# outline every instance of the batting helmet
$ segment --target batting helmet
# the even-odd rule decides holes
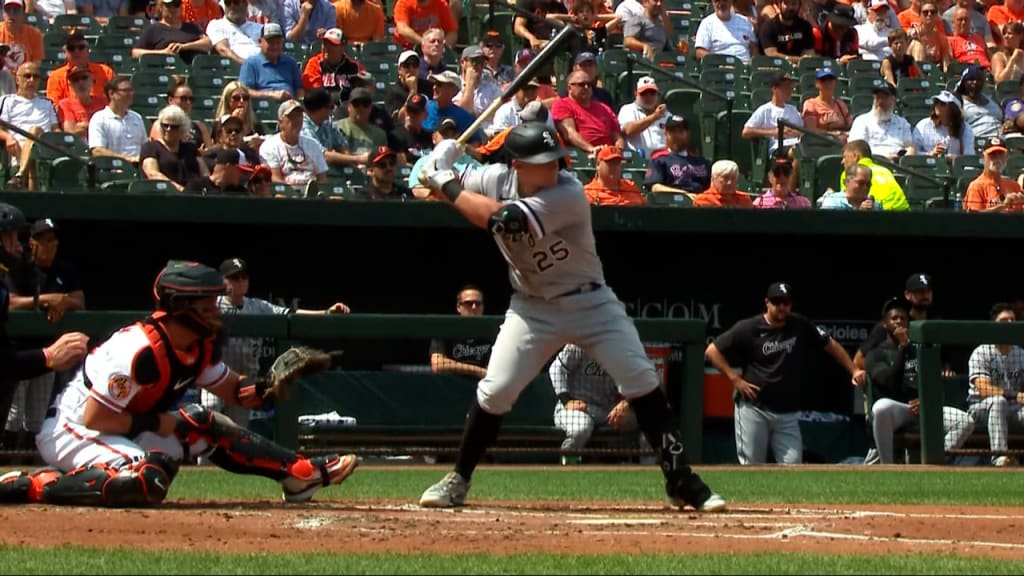
[[[543,164],[563,158],[566,153],[560,144],[556,133],[543,122],[525,122],[513,128],[509,133],[505,142],[505,148],[510,158],[529,164]]]
[[[0,203],[0,233],[12,231],[20,231],[28,227],[28,223],[23,212],[18,208],[10,204],[4,203]]]
[[[179,316],[200,333],[212,332],[219,327],[214,325],[195,310],[192,301],[196,299],[226,294],[226,288],[223,277],[217,270],[197,262],[170,260],[157,276],[153,288],[157,309],[163,311],[172,316]]]

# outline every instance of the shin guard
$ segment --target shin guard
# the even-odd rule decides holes
[[[177,413],[178,423],[175,431],[179,438],[191,444],[203,439],[216,449],[209,457],[211,462],[226,470],[236,473],[261,475],[276,480],[281,480],[290,476],[291,467],[299,460],[299,456],[293,451],[283,447],[262,436],[240,427],[226,416],[196,404],[189,404],[179,409]]]

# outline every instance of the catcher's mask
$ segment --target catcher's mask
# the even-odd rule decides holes
[[[197,262],[171,260],[158,275],[154,284],[154,294],[157,310],[165,312],[167,316],[177,318],[203,337],[216,333],[221,329],[223,323],[214,297],[226,294],[226,287],[222,276],[217,270]],[[204,299],[211,301],[199,303]]]
[[[22,211],[18,208],[10,204],[0,202],[0,235],[12,234],[10,239],[12,251],[8,249],[4,242],[0,240],[0,268],[10,269],[18,263],[19,259],[23,259],[27,254],[19,236],[28,230],[28,223]]]

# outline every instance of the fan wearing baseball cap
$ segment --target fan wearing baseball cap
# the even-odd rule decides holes
[[[357,199],[372,200],[393,200],[406,201],[415,199],[411,191],[400,179],[396,179],[396,170],[398,159],[396,153],[383,146],[372,152],[368,169],[369,183],[354,195]]]
[[[664,126],[671,115],[661,97],[655,79],[650,76],[643,76],[637,80],[635,101],[621,106],[617,117],[628,146],[632,150],[644,156],[648,156],[652,153],[665,147],[665,133]]]
[[[860,57],[857,31],[853,28],[857,25],[854,8],[848,5],[836,2],[830,10],[818,10],[818,21],[813,29],[816,54],[829,58],[835,58],[840,64],[845,64]],[[811,14],[815,13],[814,6],[821,6],[816,3],[812,3]]]
[[[1024,212],[1024,196],[1018,183],[1014,180],[1003,176],[1007,158],[1007,148],[1002,138],[994,137],[988,140],[983,148],[984,168],[981,174],[969,185],[962,204],[962,210],[969,212]]]
[[[229,195],[242,196],[249,195],[243,172],[239,165],[239,155],[236,151],[226,148],[220,148],[216,153],[213,166],[208,176],[194,179],[187,184],[184,191],[188,193],[204,195]]]
[[[263,98],[280,101],[301,98],[303,93],[302,80],[297,61],[289,54],[284,52],[285,36],[281,25],[274,23],[266,23],[260,38],[260,53],[245,60],[241,66],[238,81],[249,89],[251,98]],[[315,0],[322,2],[326,0]]]
[[[607,206],[626,206],[643,205],[647,202],[633,181],[622,177],[622,169],[623,157],[622,150],[614,146],[603,146],[597,153],[597,170],[593,179],[583,187],[588,200],[592,205]]]
[[[471,126],[475,119],[472,113],[459,106],[454,97],[462,90],[462,81],[457,73],[447,70],[438,74],[431,74],[428,79],[433,83],[432,91],[433,97],[428,101],[427,110],[427,118],[423,124],[424,128],[431,131],[437,130],[442,120],[448,118],[454,121],[460,134]],[[479,143],[483,138],[483,131],[479,130],[469,138],[470,143]]]
[[[324,33],[321,51],[309,57],[303,66],[302,81],[303,89],[307,91],[317,88],[323,88],[331,94],[336,102],[344,102],[348,100],[351,90],[350,79],[364,70],[363,65],[346,53],[347,37],[339,28],[331,28]]]
[[[769,138],[769,155],[773,155],[780,145],[788,149],[799,143],[800,133],[789,127],[784,128],[784,140],[780,143],[778,139],[778,121],[783,120],[800,127],[804,126],[803,117],[790,102],[796,80],[786,72],[776,72],[770,80],[771,100],[755,109],[743,127],[741,136],[746,139]]]
[[[13,74],[17,72],[17,67],[26,62],[41,62],[44,58],[43,35],[38,28],[26,23],[26,13],[24,0],[4,0],[3,4],[4,12],[4,17],[0,23],[0,41],[10,49],[5,61],[7,69]]]
[[[805,127],[809,129],[828,133],[845,142],[852,123],[852,117],[848,105],[842,100],[837,97],[838,75],[832,68],[825,67],[815,70],[815,86],[818,92],[817,96],[805,100],[802,109],[802,115]]]
[[[690,133],[687,119],[683,116],[674,114],[669,116],[664,127],[666,147],[651,154],[647,172],[645,176],[645,184],[653,192],[696,194],[706,190],[711,184],[711,163],[705,158],[690,151]]]
[[[433,133],[423,128],[423,123],[427,116],[427,105],[428,99],[423,93],[416,93],[408,96],[399,116],[399,123],[388,135],[404,164],[409,165],[413,164],[434,147],[433,138]]]

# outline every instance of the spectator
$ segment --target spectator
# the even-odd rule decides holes
[[[209,168],[208,175],[190,180],[185,187],[184,192],[203,195],[226,195],[245,196],[249,195],[249,190],[239,165],[239,153],[227,148],[219,148],[215,151],[213,166]]]
[[[17,70],[17,81],[18,91],[14,94],[0,97],[0,119],[34,136],[47,132],[59,131],[61,127],[58,121],[56,110],[52,102],[46,98],[38,95],[41,76],[39,64],[34,63],[25,63]],[[7,187],[18,189],[36,189],[33,154],[34,142],[19,133],[0,128],[0,139],[5,142],[11,165],[17,169],[15,173],[7,182]]]
[[[801,315],[792,312],[793,288],[788,283],[778,282],[770,286],[765,297],[766,312],[738,322],[707,347],[706,355],[711,364],[734,385],[736,405],[734,414],[738,460],[742,465],[766,463],[768,445],[771,445],[776,462],[782,464],[798,464],[802,462],[803,446],[797,411],[801,408],[801,391],[809,378],[807,365],[814,353],[823,350],[850,373],[855,385],[864,385],[866,372],[856,368],[843,347],[820,328]],[[742,371],[736,372],[731,366],[737,366]]]
[[[714,12],[701,20],[695,36],[694,43],[696,50],[696,58],[701,59],[708,54],[720,54],[733,56],[741,60],[744,64],[748,64],[752,56],[758,54],[757,38],[750,20],[733,12],[733,0],[713,0]]]
[[[453,16],[446,3],[441,0],[397,0],[393,9],[393,19],[395,24],[394,41],[406,48],[410,48],[422,42],[424,33],[433,28],[438,28],[443,31],[446,45],[454,47],[457,40],[458,23]]]
[[[398,82],[390,83],[385,92],[385,107],[388,114],[397,115],[397,119],[401,120],[400,112],[410,97],[417,94],[433,94],[433,88],[432,83],[424,77],[419,76],[421,57],[413,50],[405,50],[398,56]]]
[[[279,5],[276,0],[248,0],[247,5],[247,17],[249,21],[262,25],[269,23],[274,23],[281,24]]]
[[[981,174],[969,184],[961,208],[968,212],[1024,212],[1024,196],[1018,183],[1014,180],[1003,176],[1007,157],[1007,148],[1000,137],[995,137],[988,140],[983,150],[984,168]]]
[[[873,176],[871,168],[861,164],[854,164],[845,173],[845,189],[841,191],[827,192],[818,199],[818,207],[825,210],[853,210],[880,211],[884,208],[883,203],[874,199],[870,194]]]
[[[550,75],[540,74],[533,75],[539,82],[538,94],[537,99],[543,103],[546,107],[550,108],[560,95],[552,85],[552,80]],[[524,47],[516,52],[514,65],[515,75],[517,76],[523,72],[535,55],[533,51],[528,47]],[[597,90],[594,97],[600,101],[603,89],[596,86]],[[609,93],[608,98],[610,103],[611,97]]]
[[[534,53],[539,52],[550,40],[554,34],[555,26],[545,19],[528,19],[520,15],[516,15],[513,22],[513,33],[524,41],[525,46],[531,48]],[[517,0],[516,5],[520,8],[544,18],[554,14],[568,14],[568,10],[565,4],[560,0]],[[546,70],[544,74],[551,74]]]
[[[536,78],[531,78],[528,83],[513,95],[511,99],[500,106],[494,114],[493,121],[487,131],[489,137],[519,124],[523,121],[521,116],[527,106],[536,102],[537,106],[543,107],[536,99],[537,94],[540,83]],[[554,127],[549,115],[545,113],[546,121],[553,129]]]
[[[597,63],[597,58],[595,54],[591,52],[581,52],[575,56],[574,61],[573,71],[581,71],[585,72],[592,83],[592,99],[605,104],[612,110],[618,109],[613,96],[608,90],[598,85],[601,77],[601,72]],[[560,94],[563,98],[568,95],[568,89]],[[544,95],[539,92],[539,96],[543,101]]]
[[[459,134],[457,127],[452,119],[446,117],[439,125],[437,130],[433,134],[433,142],[434,146],[447,139],[455,139]],[[425,154],[412,166],[407,182],[409,187],[414,190],[422,185],[419,181],[419,173],[429,159],[429,155]],[[460,174],[465,172],[467,168],[474,167],[478,168],[482,165],[468,153],[465,153],[453,162],[452,170]]]
[[[969,66],[962,71],[961,76],[955,87],[954,92],[959,96],[963,103],[963,114],[965,122],[970,126],[975,136],[982,138],[991,138],[999,136],[1002,126],[1002,110],[999,104],[983,93],[986,74],[979,66]]]
[[[950,52],[952,58],[961,63],[978,65],[987,72],[991,66],[987,52],[987,48],[983,37],[971,30],[970,18],[971,18],[969,9],[958,7],[954,13],[952,26],[953,34],[949,36]]]
[[[711,164],[707,159],[690,153],[690,134],[687,120],[682,115],[671,115],[666,122],[664,129],[667,147],[651,154],[648,170],[644,182],[654,192],[697,194],[711,187]]]
[[[102,25],[106,25],[111,17],[116,16],[125,16],[129,15],[129,0],[77,0],[77,13],[83,15],[91,17]]]
[[[381,146],[374,153],[369,163],[369,183],[356,194],[356,198],[366,200],[393,200],[406,201],[414,199],[411,190],[395,177],[397,162],[397,155],[387,147]]]
[[[57,108],[57,117],[64,131],[73,134],[87,142],[88,138],[89,121],[95,113],[103,109],[108,103],[106,96],[102,94],[102,88],[99,97],[93,94],[94,77],[89,67],[76,67],[68,72],[68,80],[72,89],[71,95],[59,101]]]
[[[908,121],[896,113],[897,89],[887,82],[873,88],[874,99],[872,110],[859,115],[854,118],[848,137],[850,141],[863,140],[867,142],[873,152],[894,161],[904,154],[914,154],[913,131]]]
[[[909,205],[904,192],[893,174],[889,169],[875,163],[872,159],[872,148],[865,140],[856,140],[851,138],[843,148],[843,161],[844,171],[840,177],[840,186],[847,181],[846,171],[856,164],[864,165],[871,170],[870,183],[870,194],[885,210],[896,211],[909,210]]]
[[[1024,428],[1024,349],[1016,345],[1006,344],[984,344],[974,349],[969,360],[969,373],[968,412],[978,426],[987,430],[992,454],[992,464],[999,467],[1012,466],[1018,463],[1015,457],[1008,455],[1007,435],[1010,428]],[[1006,303],[996,303],[990,312],[990,320],[997,322],[1017,322],[1012,306]]]
[[[391,115],[387,113],[383,106],[376,102],[376,98],[377,83],[372,75],[365,70],[350,79],[350,83],[353,89],[363,88],[370,94],[371,102],[369,116],[369,123],[383,131],[386,136],[394,129],[394,121]],[[335,112],[335,114],[344,111],[343,119],[348,113],[348,107],[341,106]],[[392,142],[388,139],[388,146],[393,148]]]
[[[1003,44],[992,55],[990,59],[992,75],[995,83],[1014,81],[1020,81],[1024,76],[1024,49],[1021,44],[1024,40],[1024,25],[1019,21],[1005,23],[1002,30]]]
[[[762,49],[765,55],[775,58],[784,58],[795,66],[803,56],[814,56],[814,32],[811,24],[799,16],[800,8],[800,0],[781,0],[780,4],[781,8],[779,14],[765,21],[759,28],[759,38]]]
[[[91,95],[101,100],[103,96],[103,85],[114,77],[114,72],[110,67],[102,63],[89,61],[89,45],[83,34],[77,30],[68,35],[64,44],[65,64],[54,69],[50,74],[46,84],[46,97],[55,103],[71,96],[73,91],[69,81],[69,72],[74,68],[84,68],[88,70],[94,80]]]
[[[12,270],[9,310],[41,310],[52,324],[60,323],[66,312],[85,309],[85,297],[78,269],[68,260],[59,254],[59,238],[57,226],[51,218],[44,218],[33,223],[29,230],[29,244],[30,258],[23,266],[16,267]],[[19,436],[17,445],[4,447],[26,449],[35,448],[30,439],[39,431],[52,397],[55,380],[55,373],[51,371],[46,374],[19,382],[14,392],[10,410],[6,417],[6,430],[14,432]],[[27,347],[31,342],[20,342]]]
[[[191,121],[185,112],[179,106],[169,105],[161,110],[157,120],[160,130],[160,136],[143,144],[140,155],[142,172],[145,179],[168,181],[178,191],[184,191],[186,185],[193,180],[201,177],[206,178],[209,174],[206,164],[198,161],[199,152],[197,143],[184,140],[183,136]]]
[[[507,162],[508,158],[504,149],[505,140],[515,126],[509,126],[497,132],[485,143],[477,147],[473,153],[475,158],[486,164]],[[564,147],[564,141],[557,133],[547,109],[537,100],[528,103],[519,114],[519,123],[532,122],[543,122],[554,132],[560,144]],[[567,168],[567,165],[562,167]]]
[[[243,172],[248,173],[247,187],[250,196],[255,197],[266,198],[271,197],[272,174],[270,169],[262,164],[256,165],[240,166]],[[274,197],[291,197],[286,193],[274,194]]]
[[[134,89],[129,78],[125,76],[117,76],[103,87],[109,102],[107,107],[95,113],[89,122],[89,145],[92,156],[110,156],[120,158],[132,164],[138,164],[142,145],[146,138],[144,119],[138,113],[129,109],[133,101]]]
[[[631,19],[643,15],[644,11],[644,5],[638,0],[623,0],[616,5],[615,6],[614,15],[620,20],[623,27]]]
[[[498,83],[485,69],[485,61],[482,49],[478,45],[472,44],[463,49],[460,61],[461,85],[459,92],[454,97],[455,104],[477,117],[494,101],[501,99],[502,91],[501,87]],[[480,128],[486,131],[491,121],[486,121]]]
[[[1000,4],[993,4],[988,7],[986,14],[987,19],[990,25],[998,30],[1008,23],[1024,21],[1024,0],[1005,0]],[[1005,43],[1005,36],[1003,40]]]
[[[637,81],[635,102],[624,105],[618,112],[618,122],[631,150],[645,157],[652,153],[665,147],[665,132],[664,127],[671,114],[667,111],[667,105],[661,100],[658,87],[653,76],[643,76]]]
[[[870,8],[867,13],[867,22],[854,26],[858,39],[858,48],[862,59],[878,61],[883,60],[892,53],[889,44],[888,34],[893,29],[890,25],[890,15],[891,11],[888,0],[870,0]]]
[[[793,181],[793,166],[788,160],[774,163],[769,174],[769,180],[770,188],[752,201],[753,208],[766,209],[808,209],[812,208],[810,200],[796,192]]]
[[[469,112],[456,104],[453,99],[462,87],[460,76],[451,71],[446,71],[440,74],[433,74],[429,78],[433,85],[433,99],[428,102],[427,109],[428,115],[423,124],[424,128],[431,131],[436,130],[441,120],[449,117],[455,122],[460,134],[471,126],[474,121],[474,116]],[[469,141],[473,142],[480,142],[482,132],[478,131]]]
[[[209,22],[224,17],[224,12],[216,0],[183,0],[182,11],[182,18],[184,22],[193,23],[202,31],[206,33]],[[226,0],[219,0],[223,2]]]
[[[317,88],[323,88],[333,95],[335,103],[343,103],[348,101],[352,88],[350,80],[364,70],[363,66],[356,60],[348,56],[346,52],[347,39],[339,28],[332,28],[324,33],[321,51],[307,59],[302,76],[302,88],[307,91]]]
[[[0,44],[0,96],[16,93],[17,90],[15,78],[11,71],[5,66],[6,56],[10,50],[9,46],[4,44]]]
[[[186,83],[184,78],[180,76],[175,76],[167,93],[167,104],[177,106],[191,117],[195,97],[191,89]],[[192,119],[182,137],[183,141],[195,143],[201,152],[213,144],[209,129],[203,121]],[[149,135],[150,139],[158,139],[161,135],[159,123],[153,123]]]
[[[1004,100],[1003,107],[1003,124],[1002,129],[1004,134],[1018,134],[1024,131],[1024,99],[1024,76],[1019,80],[1018,91],[1018,95]]]
[[[957,28],[955,17],[958,10],[964,9],[967,17],[966,26],[964,35],[976,35],[982,38],[981,46],[994,48],[998,45],[993,35],[993,30],[988,21],[984,12],[980,11],[975,8],[977,4],[974,0],[955,0],[952,6],[945,10],[942,14],[945,29],[949,31]]]
[[[670,40],[669,27],[662,0],[641,0],[644,9],[643,13],[624,22],[623,28],[624,40],[624,45],[626,49],[639,52],[648,60],[654,60],[656,53],[674,51],[675,47]]]
[[[501,34],[497,31],[493,30],[488,30],[481,44],[485,59],[485,66],[492,76],[503,88],[515,78],[515,72],[512,66],[502,63],[502,59],[505,47]]]
[[[324,88],[315,88],[307,92],[303,100],[304,114],[301,134],[316,141],[322,146],[327,164],[332,165],[347,165],[351,166],[368,163],[369,154],[360,154],[356,155],[348,153],[349,144],[347,140],[329,119],[333,107],[331,96]]]
[[[238,165],[242,167],[250,167],[260,164],[259,154],[247,143],[243,141],[244,126],[243,121],[237,116],[226,114],[219,118],[216,132],[217,144],[207,149],[203,156],[209,170],[213,169],[218,152],[225,149],[230,151],[238,157]]]
[[[804,127],[810,130],[827,133],[837,137],[843,144],[847,141],[850,128],[852,124],[852,117],[847,103],[836,97],[837,77],[834,71],[830,68],[820,68],[815,73],[815,84],[819,95],[804,100],[802,116]]]
[[[958,155],[975,155],[974,135],[970,125],[964,122],[958,97],[944,90],[932,98],[932,112],[930,116],[920,120],[914,130],[914,141],[917,154],[935,156],[949,162]]]
[[[937,4],[933,2],[924,2],[921,6],[921,19],[916,29],[916,34],[912,35],[909,47],[909,52],[916,62],[929,62],[938,66],[943,70],[947,70],[951,57],[950,46],[943,22],[939,16]]]
[[[588,154],[594,153],[599,146],[612,145],[625,148],[625,141],[619,128],[617,120],[611,109],[605,104],[592,99],[592,90],[594,83],[586,73],[578,70],[568,76],[569,95],[555,101],[551,109],[551,115],[563,139],[569,144]]]
[[[419,77],[428,79],[430,75],[443,73],[447,68],[444,62],[445,46],[445,36],[444,31],[437,27],[433,27],[424,32],[420,45],[420,49],[422,56],[420,63]]]
[[[132,59],[136,59],[148,54],[178,55],[187,65],[191,63],[196,54],[209,53],[213,47],[211,41],[196,24],[182,21],[182,0],[159,0],[157,7],[158,20],[151,22],[146,25],[131,52]]]
[[[579,450],[585,448],[597,426],[606,426],[620,433],[634,433],[637,429],[637,422],[628,400],[621,396],[615,383],[605,370],[576,345],[568,343],[557,355],[549,367],[549,375],[557,400],[554,411],[554,425],[566,434],[561,446],[562,451]],[[568,457],[562,456],[562,464],[567,465]]]
[[[786,72],[776,72],[770,80],[771,94],[771,100],[755,109],[743,127],[741,135],[745,139],[769,138],[769,155],[775,155],[780,145],[788,149],[799,143],[800,134],[796,129],[786,126],[783,131],[785,139],[780,143],[778,139],[779,128],[778,123],[783,120],[800,127],[804,126],[803,117],[790,102],[796,81]]]
[[[356,46],[360,46],[371,41],[380,42],[385,40],[385,17],[382,5],[374,1],[360,0],[337,0],[334,4],[336,15],[336,26],[342,33],[346,40]]]
[[[396,144],[396,148],[402,164],[413,164],[422,157],[427,155],[433,147],[433,133],[424,129],[422,125],[427,116],[427,97],[422,94],[412,94],[406,101],[401,123],[395,127],[391,134],[391,138]]]
[[[460,340],[432,339],[430,345],[430,361],[431,369],[434,374],[459,374],[474,382],[484,377],[491,352],[493,342],[474,337]],[[484,296],[480,288],[470,283],[461,288],[457,295],[456,312],[463,317],[483,316],[485,310]]]
[[[284,36],[280,25],[266,24],[263,29],[260,41],[261,52],[245,60],[241,67],[238,80],[242,84],[247,87],[252,97],[282,101],[301,98],[303,94],[302,83],[297,61],[290,55],[284,53]],[[326,0],[315,0],[321,2]]]
[[[225,13],[223,17],[210,22],[206,29],[214,53],[226,57],[239,64],[260,52],[260,37],[263,29],[262,25],[248,20],[248,0],[222,0],[225,7]],[[207,4],[212,4],[212,0],[206,0]]]
[[[387,134],[381,129],[370,123],[370,111],[372,104],[372,97],[369,91],[364,88],[357,88],[352,91],[348,104],[348,116],[344,119],[337,122],[337,127],[348,143],[348,154],[359,157],[358,162],[365,164],[370,154],[382,146],[387,147]],[[356,159],[350,157],[350,161]]]
[[[227,115],[235,116],[241,120],[243,124],[242,137],[244,142],[256,151],[261,144],[265,135],[263,125],[257,120],[253,109],[249,90],[237,80],[233,80],[225,84],[215,114],[218,119],[222,119]],[[219,135],[214,131],[213,138],[220,141]]]
[[[26,22],[26,15],[23,0],[3,0],[4,17],[0,25],[0,43],[9,47],[5,60],[6,67],[12,74],[17,72],[21,65],[27,63],[40,63],[44,58],[43,37],[40,30]]]
[[[646,201],[634,182],[627,178],[622,178],[622,165],[623,159],[622,152],[619,148],[612,146],[604,146],[597,152],[597,170],[593,179],[583,187],[590,204],[605,206],[625,206],[644,205]]]
[[[283,30],[282,37],[286,35],[287,39],[298,44],[312,45],[322,37],[326,30],[333,28],[337,25],[336,7],[327,0],[281,0],[280,5],[280,11],[281,17],[280,26]]]
[[[721,207],[744,208],[752,207],[752,201],[745,191],[737,191],[737,185],[739,173],[739,166],[732,160],[718,160],[711,166],[711,184],[708,189],[692,197],[694,207]]]
[[[574,57],[582,52],[598,53],[604,50],[607,38],[607,32],[602,22],[598,21],[594,3],[590,0],[573,0],[568,6],[571,12],[567,15],[555,14],[550,14],[547,18],[559,20],[575,27],[578,33],[568,41],[568,53]],[[608,10],[602,1],[601,8]]]
[[[841,64],[846,64],[859,58],[859,41],[857,31],[854,27],[856,23],[853,10],[849,5],[837,4],[830,12],[823,12],[825,19],[824,23],[814,28],[815,40],[815,52],[820,56],[827,58],[834,58]]]
[[[323,150],[317,141],[301,135],[303,116],[302,106],[296,100],[287,100],[278,107],[279,132],[268,137],[260,146],[259,153],[263,163],[271,169],[274,182],[285,183],[297,189],[303,189],[313,182],[321,183],[326,182],[327,167]]]
[[[920,406],[918,396],[919,378],[917,346],[911,343],[909,337],[909,303],[902,299],[894,298],[884,303],[882,311],[882,324],[887,334],[886,340],[870,352],[866,359],[867,371],[871,379],[873,402],[871,407],[873,436],[881,464],[895,464],[893,449],[893,432],[917,420]],[[944,443],[946,451],[962,446],[974,430],[975,422],[967,413],[950,406],[943,406]]]
[[[892,85],[898,85],[900,78],[919,78],[921,74],[913,57],[907,53],[908,41],[906,32],[899,29],[890,29],[887,35],[890,54],[882,59],[881,67],[882,77]]]

